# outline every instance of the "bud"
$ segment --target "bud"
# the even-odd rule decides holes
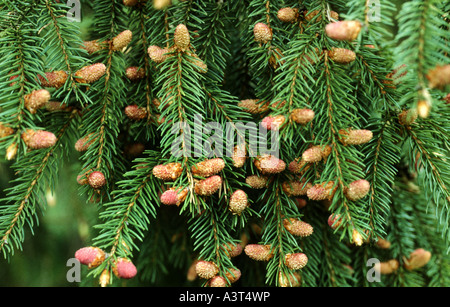
[[[425,100],[419,100],[417,104],[417,109],[418,115],[422,118],[427,118],[430,112],[431,107],[430,103]]]
[[[135,81],[140,80],[145,78],[145,70],[144,68],[134,67],[129,67],[128,69],[127,67],[125,74],[128,79],[132,81]]]
[[[239,168],[243,167],[246,161],[247,150],[246,149],[246,144],[239,144],[241,145],[237,145],[234,147],[232,156],[233,166]]]
[[[263,23],[258,23],[256,24],[255,24],[253,32],[254,32],[254,37],[256,42],[262,43],[264,44],[272,40],[273,36],[272,31],[269,26]]]
[[[168,7],[172,4],[172,0],[153,0],[153,8],[157,10],[162,10]]]
[[[341,142],[346,145],[358,145],[363,144],[368,142],[372,139],[373,135],[373,133],[369,130],[354,130],[351,128],[347,129],[342,129],[338,132],[341,138]]]
[[[136,105],[130,105],[125,108],[125,113],[128,118],[132,120],[139,121],[144,119],[147,118],[148,114],[147,109],[143,107],[140,107]]]
[[[106,72],[106,66],[101,63],[97,63],[92,65],[86,66],[82,68],[75,73],[75,77],[77,77],[76,81],[80,83],[87,84],[89,84],[98,81]]]
[[[239,269],[231,268],[225,272],[225,275],[228,280],[230,283],[234,283],[240,279],[241,275],[241,271]]]
[[[282,188],[285,194],[290,197],[293,196],[298,196],[307,195],[307,191],[311,188],[312,188],[312,184],[309,182],[291,181],[287,181],[282,183]]]
[[[276,174],[281,172],[285,170],[286,166],[286,163],[282,160],[272,155],[265,155],[263,156],[258,156],[254,161],[254,163],[257,169],[261,172],[266,175],[271,174]]]
[[[261,126],[268,130],[271,130],[276,131],[281,129],[285,121],[285,116],[283,115],[278,115],[274,116],[268,116],[263,119],[261,123]]]
[[[246,100],[241,100],[238,104],[238,106],[242,108],[247,112],[253,114],[257,114],[265,112],[269,110],[269,103],[262,101],[258,99],[244,99]]]
[[[355,201],[361,199],[367,195],[370,189],[370,184],[367,180],[361,179],[362,180],[357,180],[349,184],[348,188],[346,188],[344,192],[348,200]]]
[[[95,247],[85,247],[76,251],[75,256],[75,257],[80,263],[84,265],[88,265],[88,268],[91,269],[99,266],[105,259],[105,253],[102,249]]]
[[[251,175],[246,178],[246,182],[251,188],[255,189],[259,189],[266,188],[268,183],[268,177],[255,175]]]
[[[198,72],[201,73],[205,73],[208,71],[208,67],[206,63],[196,54],[192,52],[187,52],[188,55],[187,60],[194,65],[194,69]]]
[[[446,85],[450,84],[450,64],[447,64],[442,66],[438,65],[434,68],[429,70],[427,75],[426,76],[429,82],[429,87],[433,89],[434,88],[442,88]]]
[[[51,147],[55,145],[57,141],[57,140],[56,136],[52,133],[47,131],[43,131],[41,130],[35,131],[30,129],[25,131],[21,136],[28,148],[33,149],[42,149]]]
[[[287,277],[286,274],[284,272],[280,271],[279,274],[278,282],[280,287],[299,287],[301,284],[301,276],[296,272],[289,272]]]
[[[8,161],[13,160],[16,156],[18,148],[18,147],[17,143],[13,143],[7,148],[6,153],[6,158]]]
[[[94,133],[91,133],[86,136],[80,139],[75,143],[75,147],[76,151],[81,152],[87,151],[90,146],[95,142],[96,138],[93,138]]]
[[[307,195],[309,199],[314,200],[327,200],[325,199],[331,200],[333,197],[337,188],[337,187],[333,188],[334,186],[334,181],[331,181],[327,183],[316,184],[307,191]]]
[[[375,263],[374,269],[383,275],[388,275],[394,273],[399,268],[399,264],[398,260],[394,259],[392,259],[386,262]]]
[[[247,194],[242,190],[237,190],[231,195],[229,205],[229,210],[234,214],[240,215],[248,206],[248,201]]]
[[[135,266],[131,261],[131,260],[124,258],[118,258],[116,262],[114,263],[113,268],[113,272],[118,278],[129,279],[133,278],[137,274],[137,270]]]
[[[182,51],[186,51],[189,48],[190,44],[190,36],[189,32],[187,28],[184,24],[180,24],[175,28],[174,39],[175,45],[178,49]]]
[[[154,62],[158,64],[163,62],[167,59],[169,51],[167,49],[156,46],[153,45],[148,48],[148,52],[150,59]]]
[[[219,158],[215,158],[213,159],[205,160],[196,164],[195,165],[191,167],[191,170],[192,174],[197,176],[204,177],[209,177],[214,175],[220,172],[224,169],[225,165],[225,163],[223,159]]]
[[[302,125],[305,125],[312,121],[314,119],[315,113],[313,110],[309,109],[294,109],[291,113],[290,118],[295,122]]]
[[[307,203],[307,201],[306,200],[302,198],[297,197],[293,199],[297,207],[297,208],[301,209],[305,207],[306,207]]]
[[[223,247],[229,257],[234,257],[238,256],[242,253],[243,249],[241,244],[237,243],[226,243],[228,244],[224,244]]]
[[[101,287],[106,287],[109,283],[110,285],[110,275],[109,270],[105,269],[104,269],[101,274],[99,278],[99,283]]]
[[[170,189],[166,191],[161,195],[160,199],[163,204],[168,205],[174,205],[179,206],[186,198],[188,193],[188,189],[186,188],[182,190],[179,188],[170,188]]]
[[[278,11],[277,16],[279,20],[286,23],[290,23],[296,21],[296,20],[298,16],[298,9],[296,8],[284,7],[286,8],[282,8]]]
[[[333,47],[332,49],[328,51],[328,55],[334,62],[342,64],[347,64],[353,62],[356,58],[356,53],[353,51],[348,49],[342,48],[337,48]]]
[[[376,243],[376,246],[382,249],[389,249],[391,245],[391,243],[387,240],[383,239],[379,237]]]
[[[177,179],[177,178],[181,176],[183,169],[181,163],[172,162],[174,163],[169,163],[165,165],[158,165],[153,168],[153,175],[158,178],[165,181],[173,181]]]
[[[210,287],[228,287],[228,281],[227,283],[226,279],[221,276],[215,276],[211,279],[210,279],[209,283],[208,283]]]
[[[328,221],[328,225],[333,229],[338,229],[341,225],[342,221],[340,215],[338,214],[333,214],[329,216]]]
[[[290,233],[295,236],[305,237],[310,236],[313,232],[313,227],[309,224],[300,220],[300,219],[293,218],[283,219],[283,225],[286,230]]]
[[[52,72],[49,72],[45,73],[45,78],[42,76],[38,75],[38,79],[40,80],[42,86],[44,87],[59,88],[63,86],[66,82],[68,78],[68,74],[64,71],[56,71]]]
[[[98,40],[94,40],[90,41],[84,41],[82,48],[86,50],[89,54],[92,54],[101,50],[106,49],[106,45],[103,43],[99,43]]]
[[[411,109],[407,110],[404,110],[400,113],[399,118],[399,123],[402,125],[409,126],[413,123],[414,123],[418,116],[417,110],[415,109]]]
[[[274,255],[271,250],[271,249],[270,245],[252,244],[247,244],[244,249],[245,254],[252,259],[258,261],[267,261],[271,259]]]
[[[99,189],[103,187],[106,183],[106,179],[103,173],[99,171],[95,171],[91,173],[90,173],[88,177],[88,183],[91,187],[95,189]]]
[[[220,188],[222,184],[222,178],[219,176],[215,175],[206,179],[198,181],[195,185],[194,188],[195,193],[202,196],[209,196],[217,192]]]
[[[357,21],[339,21],[337,22],[330,23],[325,27],[325,31],[328,37],[335,40],[344,41],[351,41],[355,40],[358,36],[362,28],[361,22]]]
[[[308,257],[303,253],[295,253],[293,254],[289,253],[285,255],[285,263],[288,268],[293,270],[297,270],[301,269],[306,266],[306,265],[308,261]]]
[[[51,96],[50,92],[44,89],[40,89],[42,90],[36,90],[31,93],[32,94],[25,95],[24,100],[24,104],[27,109],[33,114],[36,114],[37,110],[45,106],[46,103],[50,100]]]
[[[219,269],[215,263],[209,261],[205,261],[201,260],[196,263],[195,269],[197,274],[200,278],[206,279],[210,279],[217,275],[219,273]]]
[[[5,138],[13,134],[14,134],[14,129],[13,129],[9,127],[5,126],[0,122],[0,139]]]
[[[430,252],[425,250],[421,248],[419,248],[410,253],[410,258],[405,261],[404,265],[405,269],[409,270],[409,271],[413,270],[418,269],[424,266],[428,263],[432,256]]]
[[[304,151],[302,155],[302,160],[307,163],[313,163],[321,161],[323,157],[322,152],[322,147],[318,145],[314,146],[312,146],[312,147]]]
[[[131,41],[132,39],[132,32],[129,30],[125,30],[112,39],[112,50],[117,51],[124,50],[122,49],[126,48]]]
[[[361,246],[364,242],[363,236],[355,229],[353,229],[352,234],[352,243],[353,243],[357,246]]]

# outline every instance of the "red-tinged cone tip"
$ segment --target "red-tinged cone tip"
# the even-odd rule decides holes
[[[137,273],[137,269],[133,263],[129,259],[123,258],[119,258],[113,267],[113,273],[119,278],[126,279],[130,279],[135,277]]]

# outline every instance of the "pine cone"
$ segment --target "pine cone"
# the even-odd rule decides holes
[[[285,7],[280,9],[277,14],[278,19],[283,22],[288,23],[295,22],[298,17],[298,9],[296,8]]]
[[[326,35],[334,40],[345,41],[351,41],[355,40],[358,36],[362,28],[361,22],[357,21],[339,21],[328,24],[325,28]]]
[[[148,52],[150,59],[154,62],[158,64],[163,62],[167,59],[169,55],[168,54],[170,51],[168,49],[159,47],[160,46],[153,46],[155,45],[148,47]]]
[[[248,201],[247,194],[242,190],[237,190],[231,195],[229,205],[229,210],[234,214],[240,215],[248,206]]]
[[[276,131],[281,129],[282,128],[284,123],[285,123],[285,116],[283,115],[277,115],[275,116],[268,116],[263,119],[261,123],[261,126],[268,130]]]
[[[429,251],[422,249],[424,248],[419,248],[410,253],[410,258],[405,261],[404,265],[405,269],[409,270],[409,271],[413,270],[418,269],[426,265],[430,260],[432,255]]]
[[[259,99],[245,99],[239,101],[238,106],[242,108],[247,112],[251,114],[256,114],[263,113],[269,110],[269,103],[264,101],[260,101]]]
[[[87,265],[89,269],[91,269],[99,266],[105,259],[105,253],[102,249],[95,247],[85,247],[76,251],[75,256],[75,257],[81,264],[86,265]]]
[[[169,163],[165,165],[158,165],[153,168],[153,175],[158,178],[165,181],[173,181],[177,179],[177,178],[181,176],[183,169],[181,163],[173,162],[174,163]]]
[[[146,69],[133,66],[128,68],[127,67],[125,74],[128,79],[132,81],[137,81],[145,78],[145,70]]]
[[[251,175],[246,178],[246,182],[251,188],[256,189],[262,189],[267,187],[268,181],[268,177],[255,175]]]
[[[241,271],[239,269],[231,268],[230,268],[228,272],[228,269],[225,273],[226,278],[227,278],[230,283],[234,283],[240,279],[241,275]]]
[[[229,286],[228,283],[224,277],[220,276],[214,276],[214,277],[210,279],[208,283],[210,287],[227,287]]]
[[[368,142],[372,139],[373,135],[373,133],[369,130],[360,129],[358,130],[354,130],[351,128],[347,129],[342,129],[338,131],[340,138],[341,142],[346,145],[359,145],[364,144]]]
[[[380,274],[384,275],[388,275],[394,273],[399,267],[399,261],[395,259],[391,259],[390,261],[377,263],[374,268],[375,268],[376,272],[377,270]]]
[[[317,145],[315,146],[313,146],[303,152],[302,156],[302,160],[307,163],[313,163],[321,161],[323,159],[322,148],[321,146]]]
[[[300,220],[300,219],[293,218],[283,219],[283,225],[288,232],[295,236],[305,237],[310,236],[313,232],[313,227],[309,224]]]
[[[182,51],[186,51],[189,48],[190,44],[190,34],[187,28],[184,24],[180,24],[175,28],[174,39],[175,45],[178,49]]]
[[[239,168],[243,167],[245,163],[247,158],[246,155],[247,155],[246,144],[242,144],[240,145],[236,145],[233,150],[232,158],[233,164],[234,167]]]
[[[306,182],[294,181],[287,181],[282,183],[282,188],[285,194],[290,197],[293,196],[298,196],[307,195],[307,191],[311,188],[312,188],[312,184],[310,182],[304,183]]]
[[[200,278],[206,279],[210,279],[217,275],[219,273],[219,269],[216,264],[210,261],[207,261],[201,260],[196,263],[195,269],[197,274]]]
[[[331,214],[328,219],[328,225],[333,229],[338,229],[341,225],[342,221],[339,214]]]
[[[131,41],[133,36],[131,31],[129,30],[125,30],[112,39],[112,50],[117,51],[118,51],[122,50],[128,46]]]
[[[51,96],[50,92],[44,89],[40,89],[42,90],[36,90],[31,93],[32,94],[25,95],[24,100],[24,106],[29,110],[31,114],[36,114],[38,109],[44,107],[46,103],[50,100]]]
[[[263,174],[266,175],[270,175],[277,174],[285,170],[286,166],[286,163],[282,160],[272,155],[262,155],[264,156],[259,156],[254,160],[254,164],[257,169]]]
[[[289,272],[288,276],[282,271],[280,271],[279,274],[278,278],[278,282],[280,287],[299,287],[301,284],[301,275],[296,272]]]
[[[191,167],[191,170],[192,174],[198,176],[206,178],[206,177],[210,177],[217,174],[223,170],[225,166],[225,162],[223,159],[219,158],[213,158],[215,159],[210,159],[202,161]]]
[[[335,193],[337,189],[337,187],[333,188],[335,183],[333,182],[335,181],[331,181],[327,183],[316,184],[307,191],[307,195],[309,199],[314,200],[331,200],[334,196]]]
[[[259,261],[267,261],[271,259],[274,255],[271,250],[271,249],[270,245],[253,244],[249,244],[245,246],[244,251],[247,256],[254,260]]]
[[[328,55],[334,62],[342,64],[347,64],[353,62],[356,58],[356,53],[353,51],[348,49],[342,48],[337,48],[333,47],[332,49],[328,51]]]
[[[39,82],[40,81],[42,86],[44,87],[59,88],[63,86],[66,82],[68,78],[68,74],[64,71],[56,71],[52,72],[49,72],[45,73],[45,79],[42,75],[38,75]]]
[[[241,244],[237,243],[228,243],[223,245],[223,248],[226,252],[229,258],[230,257],[236,257],[240,255],[242,253],[243,249]]]
[[[356,201],[365,197],[368,193],[370,189],[370,183],[366,180],[360,179],[362,180],[357,180],[349,184],[348,188],[346,188],[344,192],[346,197],[350,200],[352,201]]]
[[[5,138],[13,134],[14,134],[14,129],[11,128],[7,126],[4,126],[0,121],[0,139]]]
[[[315,112],[313,110],[309,109],[294,109],[291,113],[290,118],[295,122],[302,125],[306,125],[307,124],[313,120],[315,116]]]
[[[137,273],[137,270],[135,266],[131,261],[131,260],[124,258],[118,258],[117,260],[112,267],[114,275],[118,277],[119,278],[126,279],[130,279],[135,277]]]
[[[97,63],[92,65],[86,66],[82,68],[75,73],[75,77],[77,77],[76,81],[80,83],[86,84],[90,84],[99,80],[106,72],[106,67],[105,65],[101,63]]]
[[[272,40],[273,36],[272,31],[269,26],[263,23],[258,23],[256,24],[255,24],[253,32],[254,32],[254,37],[256,42],[259,42],[264,44]]]
[[[188,189],[186,188],[182,190],[179,188],[170,188],[170,189],[166,191],[161,195],[160,199],[163,204],[168,205],[174,205],[179,206],[186,198],[188,193]]]
[[[103,187],[106,183],[106,179],[103,173],[99,171],[95,171],[91,173],[90,173],[88,177],[88,182],[90,186],[94,189],[99,189]]]
[[[49,148],[55,145],[57,141],[57,140],[56,136],[52,133],[47,131],[38,130],[36,131],[29,129],[21,135],[21,136],[28,148],[33,149],[42,149]]]
[[[91,133],[86,136],[80,139],[75,143],[75,147],[76,151],[81,152],[87,151],[90,146],[96,141],[96,138],[93,138],[94,133]]]
[[[128,118],[135,121],[139,121],[144,119],[147,118],[148,114],[147,109],[143,107],[140,107],[136,105],[130,105],[125,108],[125,113]]]
[[[195,193],[202,196],[208,196],[212,195],[217,192],[220,188],[222,184],[222,179],[220,176],[216,175],[203,180],[198,181],[195,185],[194,188]]]
[[[292,270],[297,270],[301,269],[306,266],[306,265],[308,261],[308,257],[303,253],[295,253],[293,254],[289,253],[285,255],[285,263],[288,268]]]
[[[101,50],[106,49],[106,44],[102,43],[101,43],[97,40],[93,40],[91,41],[84,41],[82,48],[86,50],[90,55]]]

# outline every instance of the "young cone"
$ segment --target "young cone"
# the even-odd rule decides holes
[[[286,7],[280,9],[277,14],[278,19],[283,22],[288,23],[295,22],[298,17],[298,9],[294,8]]]
[[[283,225],[288,232],[295,236],[305,237],[310,236],[313,232],[313,227],[309,224],[298,219],[294,218],[283,219]]]
[[[178,49],[182,51],[186,51],[189,48],[190,44],[190,36],[189,32],[187,28],[184,24],[180,24],[175,28],[174,39],[175,45]]]
[[[391,259],[391,260],[384,262],[376,263],[374,267],[376,271],[383,275],[388,275],[393,273],[398,270],[399,266],[399,261],[395,259]]]
[[[272,31],[268,25],[263,23],[258,23],[256,24],[255,24],[253,32],[254,32],[254,37],[256,42],[262,43],[264,44],[272,40],[273,36]]]
[[[339,130],[339,134],[341,138],[341,142],[346,145],[359,145],[364,144],[368,142],[372,139],[373,135],[372,131],[363,129],[355,130],[354,130],[350,128],[348,129],[343,129]]]
[[[39,75],[38,76],[42,86],[44,87],[59,88],[63,86],[66,82],[68,78],[68,74],[64,71],[56,71],[52,72],[49,72],[45,73],[45,78]]]
[[[201,260],[196,263],[195,269],[197,274],[200,278],[206,279],[210,279],[217,275],[219,271],[219,270],[216,264],[210,261],[205,261]]]
[[[225,161],[221,158],[213,158],[215,159],[211,159],[205,160],[194,165],[191,169],[192,174],[197,176],[204,177],[209,177],[215,175],[223,170],[225,166]]]
[[[81,264],[86,265],[87,265],[89,269],[91,269],[99,266],[105,259],[105,252],[101,249],[97,247],[85,247],[76,251],[75,256],[75,257]]]
[[[147,109],[143,107],[140,107],[136,105],[130,105],[125,108],[125,112],[126,116],[132,120],[137,121],[143,120],[143,119],[147,118],[148,114]]]
[[[135,266],[131,261],[131,260],[124,258],[118,258],[116,262],[114,264],[112,269],[113,269],[114,276],[115,275],[119,278],[126,279],[130,279],[135,277],[137,273],[137,270]]]
[[[282,188],[285,194],[290,197],[293,196],[298,196],[307,195],[307,191],[311,188],[312,188],[312,184],[310,182],[292,181],[287,181],[282,183]]]
[[[333,190],[334,184],[333,180],[327,183],[316,184],[307,191],[307,195],[309,199],[314,200],[326,200],[326,199],[330,200],[332,199],[337,188],[336,186]]]
[[[75,143],[75,147],[76,151],[81,152],[87,151],[90,146],[94,143],[96,139],[94,138],[93,137],[94,134],[92,133],[80,139]]]
[[[168,57],[167,53],[170,52],[166,49],[158,46],[153,45],[148,48],[148,52],[150,59],[154,62],[158,64],[164,62]]]
[[[308,261],[308,257],[303,253],[296,253],[292,254],[290,253],[285,255],[285,261],[286,265],[289,269],[296,270],[303,269],[301,268],[305,267]]]
[[[365,197],[368,193],[370,189],[370,184],[367,180],[361,179],[362,180],[357,180],[349,184],[348,188],[345,189],[345,195],[349,200],[356,201]]]
[[[294,109],[291,113],[290,118],[295,122],[302,125],[306,125],[307,124],[313,120],[315,116],[315,112],[313,110],[309,109]]]
[[[136,81],[141,80],[145,78],[145,70],[146,69],[133,66],[127,68],[125,74],[128,79],[132,81]]]
[[[442,88],[447,85],[450,84],[450,64],[446,64],[448,65],[438,65],[434,68],[429,70],[427,75],[426,76],[429,82],[429,87],[432,88]]]
[[[42,149],[49,148],[55,145],[57,141],[57,140],[56,136],[52,133],[47,131],[38,130],[36,131],[29,129],[26,132],[22,133],[21,137],[29,149]]]
[[[286,166],[286,163],[282,160],[272,155],[265,155],[263,156],[259,156],[254,160],[254,164],[259,171],[263,174],[268,175],[277,174],[285,170]]]
[[[132,32],[129,30],[125,30],[112,39],[112,50],[116,51],[120,51],[127,47],[131,41],[132,39]]]
[[[404,265],[405,269],[409,270],[409,271],[421,268],[427,264],[430,260],[432,255],[429,251],[425,250],[426,249],[419,248],[410,253],[410,257],[405,261]]]
[[[248,206],[248,198],[246,193],[242,190],[237,190],[231,195],[229,205],[229,210],[234,214],[240,215]]]
[[[179,188],[170,188],[170,189],[166,191],[161,195],[160,199],[163,204],[168,205],[174,205],[179,206],[186,198],[188,193],[188,189],[187,188],[182,190]]]
[[[179,176],[181,176],[183,169],[181,163],[173,162],[174,163],[170,163],[163,165],[158,165],[154,167],[152,172],[154,176],[164,181],[172,181],[176,180]]]
[[[99,171],[94,171],[88,175],[88,184],[94,189],[99,189],[106,185],[106,179],[103,173]]]
[[[335,48],[333,47],[332,49],[328,51],[328,55],[334,62],[342,64],[348,64],[352,62],[356,59],[356,55],[354,51],[348,49],[342,48]]]
[[[261,189],[266,188],[269,180],[268,181],[268,177],[265,176],[251,175],[246,178],[246,182],[251,188],[256,189]]]
[[[75,73],[75,77],[77,77],[76,81],[80,83],[86,84],[90,84],[95,82],[99,80],[106,72],[106,66],[101,63],[97,63],[92,65],[86,66],[82,68]]]
[[[271,249],[270,245],[253,244],[249,244],[245,246],[244,251],[247,256],[254,260],[259,261],[267,261],[271,259],[274,255],[271,250]]]
[[[216,175],[203,180],[198,181],[195,185],[194,188],[196,194],[203,196],[208,196],[212,195],[217,192],[220,188],[222,184],[222,179],[220,176]]]
[[[354,21],[350,20],[351,21],[341,21],[330,23],[325,27],[325,31],[327,36],[335,40],[344,41],[351,41],[355,40],[358,36],[362,28],[362,24],[358,21]]]
[[[48,101],[50,100],[51,96],[50,92],[44,89],[40,89],[42,90],[36,90],[29,94],[24,97],[24,104],[26,108],[31,112],[29,113],[36,114],[37,110],[45,106]]]

